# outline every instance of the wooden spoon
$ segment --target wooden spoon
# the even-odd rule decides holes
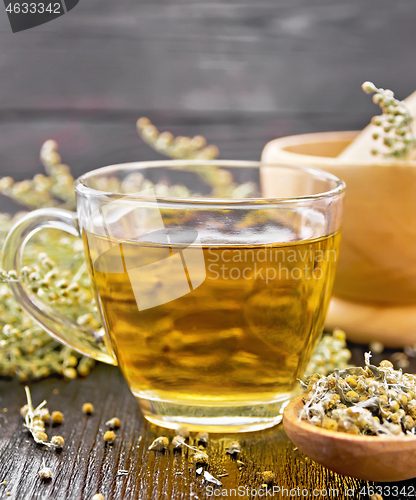
[[[320,428],[303,421],[299,421],[299,413],[303,406],[301,395],[289,403],[284,412],[283,419],[284,428],[288,436],[300,451],[327,468],[341,474],[364,480],[379,482],[395,482],[416,477],[416,436],[405,435],[396,437],[361,436],[343,433]]]

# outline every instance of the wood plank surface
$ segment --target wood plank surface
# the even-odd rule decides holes
[[[37,445],[23,428],[18,409],[26,403],[23,386],[17,382],[0,380],[0,483],[6,480],[6,485],[0,485],[0,498],[22,499],[89,500],[96,492],[101,492],[106,500],[155,499],[186,499],[201,500],[213,497],[202,478],[196,474],[196,467],[188,458],[188,450],[176,452],[170,447],[165,453],[149,451],[148,447],[155,438],[161,435],[173,437],[174,433],[146,423],[118,368],[99,364],[87,378],[69,381],[52,378],[31,384],[32,397],[35,405],[47,398],[49,411],[60,410],[65,414],[64,424],[53,429],[47,428],[48,435],[59,434],[67,441],[61,453]],[[259,473],[270,470],[276,473],[274,486],[294,491],[298,488],[309,491],[307,498],[337,499],[370,498],[365,494],[360,495],[360,490],[374,484],[340,476],[320,466],[295,449],[280,426],[260,432],[231,435],[211,435],[207,450],[211,459],[208,469],[214,476],[226,474],[221,480],[229,498],[256,499],[253,489],[259,489],[263,482]],[[105,421],[117,415],[122,422],[114,446],[104,443]],[[237,458],[247,465],[239,470],[235,458],[225,453],[225,447],[231,439],[238,439],[243,450]],[[53,478],[45,483],[37,476],[43,461],[53,470]],[[87,416],[80,411],[84,402],[93,402],[95,410],[93,415]],[[362,362],[362,347],[354,346],[354,362]],[[395,484],[409,489],[416,483],[412,480]],[[281,489],[272,498],[291,497]],[[240,486],[244,493],[240,496],[231,492]],[[306,498],[296,491],[292,498]],[[393,483],[378,483],[385,488]],[[377,364],[383,357],[373,358]],[[408,498],[404,495],[395,498]]]

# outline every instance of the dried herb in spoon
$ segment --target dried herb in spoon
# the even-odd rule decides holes
[[[370,363],[371,353],[365,353],[365,368],[355,367],[335,371],[327,376],[316,374],[312,375],[303,386],[307,393],[303,399],[304,405],[298,418],[314,425],[331,430],[354,434],[371,435],[376,436],[383,435],[394,436],[406,434],[414,435],[416,428],[416,375],[404,373],[400,370],[394,370],[392,362],[386,360],[382,361],[378,367]]]

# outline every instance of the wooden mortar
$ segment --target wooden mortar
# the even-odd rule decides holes
[[[337,156],[359,132],[328,132],[284,137],[269,142],[262,152],[262,162],[266,164],[291,164],[317,168],[330,172],[344,180],[347,185],[346,201],[341,248],[333,294],[326,321],[327,328],[340,327],[346,331],[349,340],[360,343],[367,343],[376,340],[389,347],[398,347],[416,343],[416,161],[390,161],[374,159],[370,161],[339,160]],[[273,197],[273,169],[267,169],[262,180],[266,197]]]

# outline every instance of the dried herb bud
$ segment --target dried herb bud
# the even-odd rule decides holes
[[[390,418],[390,420],[391,422],[396,424],[400,423],[402,418],[399,414],[400,413],[393,413]]]
[[[197,464],[208,464],[209,462],[209,458],[208,454],[203,451],[197,451],[192,457],[193,461]]]
[[[378,398],[378,404],[381,406],[387,406],[388,404],[388,397],[385,395],[380,395]]]
[[[33,420],[33,424],[32,427],[35,432],[44,431],[45,429],[45,424],[42,420],[38,419],[40,420]]]
[[[52,473],[51,469],[45,466],[40,469],[39,474],[38,472],[40,478],[44,480],[49,479],[52,477]]]
[[[261,473],[261,477],[264,482],[268,484],[272,483],[275,479],[276,474],[271,471],[265,471]]]
[[[176,449],[182,448],[185,442],[185,438],[181,436],[177,435],[173,437],[172,444],[175,450]]]
[[[49,410],[46,408],[44,408],[40,410],[39,414],[40,418],[43,422],[47,422],[48,421],[50,417]]]
[[[105,442],[109,444],[113,444],[115,440],[116,436],[116,434],[112,431],[110,430],[105,432],[103,438]]]
[[[113,417],[113,418],[109,420],[104,424],[106,425],[112,429],[116,429],[120,427],[120,421],[117,417]]]
[[[149,447],[148,449],[150,450],[157,451],[162,451],[166,450],[169,444],[169,442],[168,438],[164,436],[159,436],[161,437],[156,438]]]
[[[349,402],[354,403],[358,402],[359,396],[357,393],[357,392],[350,390],[352,391],[348,391],[345,395],[345,399]]]
[[[400,404],[396,401],[392,401],[389,406],[390,411],[395,412],[399,410],[400,406]]]
[[[53,424],[57,425],[62,423],[64,419],[64,415],[59,411],[53,411],[50,418],[51,418],[52,425]]]
[[[98,493],[94,495],[91,499],[92,500],[105,500],[105,497],[100,493]]]
[[[41,442],[47,442],[48,438],[47,434],[45,432],[39,431],[34,433],[34,438],[37,440]]]
[[[410,430],[415,426],[415,422],[413,418],[411,416],[407,415],[403,418],[403,425],[406,430]]]
[[[66,367],[63,371],[63,373],[64,377],[71,380],[76,378],[77,376],[77,371],[72,367]]]
[[[51,444],[56,447],[58,448],[62,448],[64,444],[64,438],[63,438],[60,436],[53,436],[51,439]]]
[[[231,441],[225,449],[228,454],[233,455],[241,452],[241,446],[239,442],[237,441]]]
[[[345,379],[345,380],[347,384],[352,388],[350,389],[355,389],[357,386],[357,382],[356,378],[353,377],[355,376],[350,376]]]
[[[393,363],[391,361],[387,360],[384,360],[380,362],[379,366],[383,368],[393,368]]]
[[[13,280],[17,280],[18,279],[18,275],[16,271],[17,270],[10,270],[8,273],[9,279]]]
[[[322,427],[326,429],[335,431],[338,429],[338,425],[335,419],[334,419],[326,417],[323,419],[322,426]]]
[[[206,445],[207,444],[209,440],[209,436],[207,432],[199,432],[196,436],[196,442],[202,444]]]
[[[83,404],[82,409],[83,413],[89,415],[93,414],[94,410],[94,407],[92,403],[91,403],[88,402]]]

